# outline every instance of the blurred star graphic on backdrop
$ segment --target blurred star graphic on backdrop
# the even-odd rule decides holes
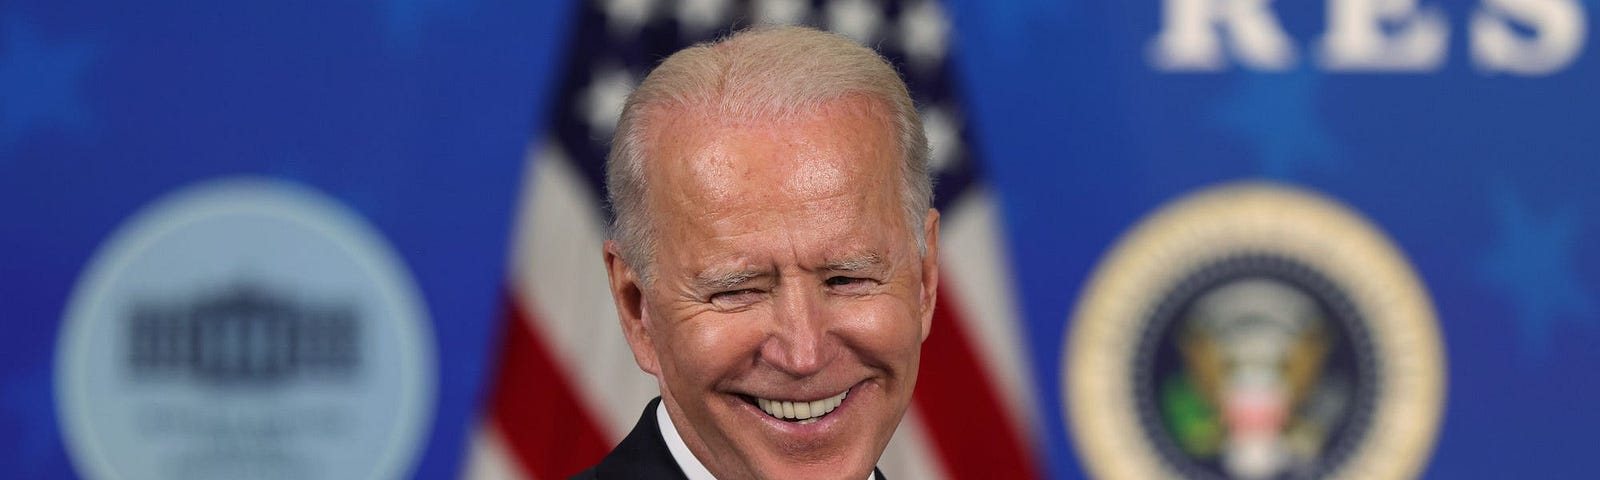
[[[1523,198],[1505,186],[1499,186],[1493,195],[1493,212],[1497,229],[1495,243],[1483,256],[1480,271],[1482,280],[1503,294],[1511,305],[1520,336],[1523,358],[1540,363],[1551,356],[1550,345],[1552,337],[1558,334],[1564,322],[1591,329],[1594,325],[1594,307],[1590,292],[1586,291],[1574,268],[1581,224],[1578,212],[1563,210],[1547,213],[1536,213]]]
[[[1322,74],[1307,68],[1287,73],[1237,73],[1233,88],[1219,102],[1214,110],[1215,120],[1218,126],[1240,138],[1255,151],[1259,174],[1276,179],[1293,179],[1313,165],[1327,167],[1335,162],[1337,148],[1321,121],[1317,106],[1317,93]]]
[[[61,130],[80,135],[88,129],[91,121],[89,111],[84,105],[81,88],[84,78],[95,57],[96,49],[91,43],[80,40],[65,41],[43,34],[27,20],[14,16],[3,22],[0,47],[0,92],[28,92],[24,95],[7,95],[0,103],[0,163],[13,156],[9,154],[31,135],[48,130]]]

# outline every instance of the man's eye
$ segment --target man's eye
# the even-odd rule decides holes
[[[735,307],[749,304],[759,300],[760,292],[754,289],[742,289],[715,293],[710,296],[710,302],[720,307]]]
[[[826,281],[829,286],[845,286],[855,284],[864,283],[866,279],[851,277],[835,276],[827,279]]]
[[[828,278],[825,282],[830,289],[837,293],[853,295],[866,294],[871,292],[878,283],[874,280],[868,278],[854,277],[836,276]]]

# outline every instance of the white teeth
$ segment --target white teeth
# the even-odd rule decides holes
[[[772,400],[761,398],[756,398],[757,404],[763,411],[777,418],[799,420],[799,423],[811,423],[820,417],[829,413],[838,407],[848,394],[848,389],[835,396],[810,402],[800,402]]]

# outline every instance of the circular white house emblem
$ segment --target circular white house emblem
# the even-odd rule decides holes
[[[57,411],[69,454],[80,476],[97,479],[227,478],[386,479],[408,476],[431,423],[435,390],[434,340],[425,304],[407,268],[378,231],[336,200],[301,185],[266,179],[232,178],[205,182],[174,192],[142,208],[105,240],[79,278],[68,305],[58,343],[55,373]]]

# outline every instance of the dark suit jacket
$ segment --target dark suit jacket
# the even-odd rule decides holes
[[[686,476],[677,465],[657,425],[655,413],[661,398],[657,397],[648,404],[635,427],[599,464],[573,476],[568,480],[609,480],[618,479],[641,480],[685,480]],[[886,480],[881,471],[874,469],[875,480]]]

